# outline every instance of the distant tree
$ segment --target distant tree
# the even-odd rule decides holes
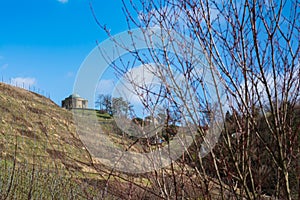
[[[111,95],[107,95],[102,94],[98,95],[96,102],[95,102],[97,107],[99,107],[99,110],[103,112],[105,112],[111,115],[112,115],[112,99]]]
[[[104,95],[103,94],[99,94],[97,97],[97,99],[95,103],[96,107],[99,107],[100,112],[102,109],[103,111],[103,103]]]
[[[132,119],[132,122],[137,125],[142,126],[140,127],[144,126],[144,120],[142,118],[136,117]]]
[[[107,113],[111,115],[113,114],[112,109],[112,97],[109,95],[105,95],[103,99],[103,105]]]
[[[112,98],[111,104],[112,110],[112,115],[117,115],[121,117],[129,117],[132,113],[132,106],[129,102],[125,100],[121,97],[114,97],[116,98]]]

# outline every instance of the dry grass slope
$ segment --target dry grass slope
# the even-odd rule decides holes
[[[127,199],[129,195],[134,199],[140,199],[146,197],[158,197],[152,192],[147,192],[148,179],[119,173],[112,171],[93,159],[82,143],[77,134],[72,112],[61,108],[49,99],[37,94],[23,89],[0,83],[0,199]],[[103,128],[105,133],[109,133],[112,140],[126,146],[133,141],[128,140],[122,140],[122,136],[113,133],[112,127],[109,124]],[[133,195],[130,191],[134,191],[137,193]]]
[[[72,112],[61,108],[49,99],[37,94],[15,87],[0,83],[0,199],[165,199],[176,196],[191,199],[202,199],[205,187],[202,179],[193,175],[195,171],[187,165],[178,161],[172,167],[141,175],[119,173],[105,167],[92,157],[86,149],[77,134]],[[133,143],[131,139],[116,133],[113,124],[108,123],[103,128],[103,134],[109,135],[110,139],[116,144],[125,149]],[[210,179],[209,186],[209,192],[212,199],[220,199],[220,189],[218,182],[214,179]],[[130,149],[140,153],[144,149],[137,144]],[[176,187],[181,193],[174,193]],[[82,131],[91,128],[87,125]],[[170,192],[164,194],[164,190]],[[165,186],[161,186],[162,182]]]
[[[71,112],[61,108],[49,99],[35,93],[27,91],[23,89],[0,83],[0,185],[0,199],[9,199],[13,198],[22,199],[29,197],[36,198],[51,199],[85,199],[97,196],[99,192],[86,182],[87,179],[104,180],[104,176],[96,172],[92,164],[91,157],[76,134],[76,130]]]
[[[81,142],[76,135],[76,132],[71,113],[61,108],[49,99],[34,93],[18,88],[6,85],[1,83],[0,86],[0,142],[2,149],[2,156],[11,157],[15,154],[14,149],[15,144],[17,144],[16,158],[18,162],[26,162],[33,164],[55,168],[61,168],[76,169],[76,171],[85,171],[90,163],[90,158],[88,153]]]

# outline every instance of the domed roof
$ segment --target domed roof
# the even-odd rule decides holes
[[[81,97],[77,94],[72,94],[68,97],[71,98],[79,98]]]

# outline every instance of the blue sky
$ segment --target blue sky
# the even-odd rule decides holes
[[[0,78],[7,82],[11,82],[14,84],[20,84],[24,82],[26,86],[38,88],[46,93],[50,93],[51,99],[56,103],[60,105],[61,100],[72,93],[73,86],[77,71],[85,58],[88,54],[96,45],[96,41],[100,42],[108,38],[106,33],[98,27],[94,20],[92,13],[90,9],[88,0],[1,0],[0,5]],[[122,5],[121,0],[106,1],[102,0],[94,0],[92,3],[96,14],[100,22],[110,28],[112,34],[116,34],[123,31],[127,30],[127,25],[122,10]]]

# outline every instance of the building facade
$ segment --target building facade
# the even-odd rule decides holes
[[[81,97],[77,94],[73,94],[63,100],[62,103],[62,107],[67,109],[71,109],[78,108],[84,109],[88,107],[88,100],[85,99]]]

